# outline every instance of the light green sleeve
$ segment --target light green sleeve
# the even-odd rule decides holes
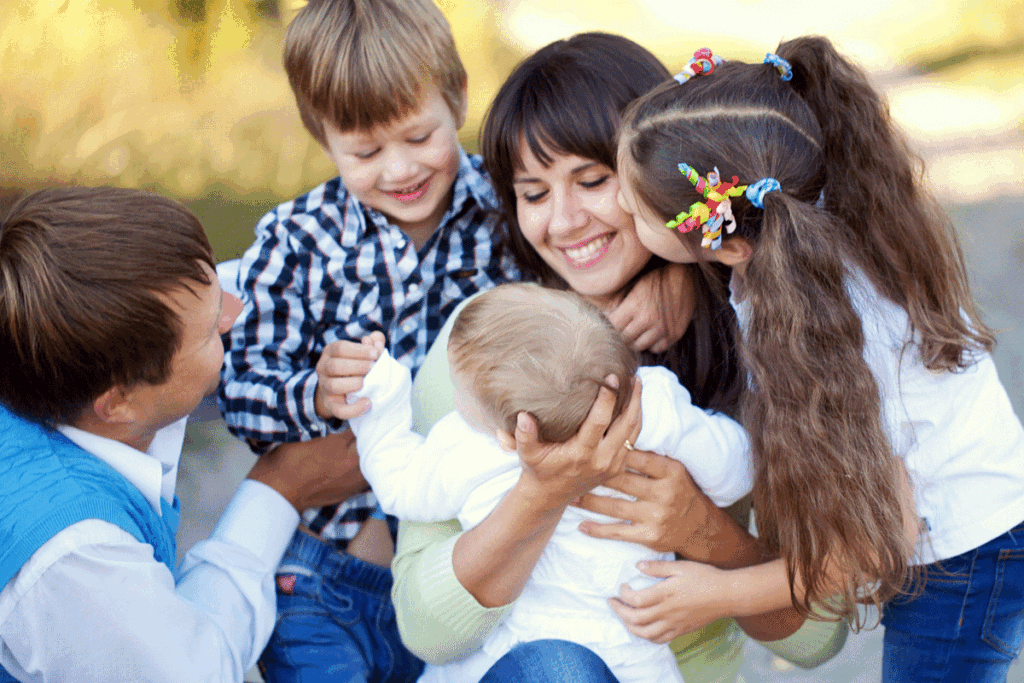
[[[776,655],[804,669],[812,669],[833,658],[843,648],[849,632],[848,622],[844,619],[837,621],[823,621],[807,619],[798,631],[786,638],[776,641],[758,642]]]
[[[462,530],[457,521],[421,523],[400,522],[397,554],[392,565],[393,578],[392,597],[402,641],[408,649],[425,661],[435,664],[443,664],[462,657],[478,649],[492,629],[506,617],[512,606],[485,608],[458,582],[452,564],[453,547]]]

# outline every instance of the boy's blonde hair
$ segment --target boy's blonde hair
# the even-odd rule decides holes
[[[369,129],[395,121],[420,107],[424,87],[437,87],[456,120],[460,125],[465,101],[466,72],[458,55],[448,22],[431,0],[311,0],[297,15],[287,29],[284,46],[284,64],[304,125],[318,142],[326,149],[325,124],[344,132]]]
[[[518,412],[526,411],[536,418],[541,439],[546,442],[563,442],[577,432],[595,400],[600,386],[608,386],[604,378],[611,374],[617,376],[619,385],[614,415],[620,415],[630,398],[632,383],[638,364],[637,356],[597,307],[571,292],[543,288],[535,284],[517,283],[502,285],[471,300],[460,313],[453,326],[448,347],[452,369],[468,377],[468,387],[498,426],[514,434]]]

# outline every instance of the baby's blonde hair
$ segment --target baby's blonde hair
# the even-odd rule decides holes
[[[577,432],[595,400],[600,386],[607,386],[618,394],[613,415],[618,416],[627,404],[638,363],[637,356],[597,307],[572,292],[547,289],[534,284],[516,283],[502,285],[471,300],[460,313],[453,326],[448,347],[452,369],[467,378],[468,387],[498,426],[514,435],[518,412],[528,412],[537,420],[540,438],[546,442],[563,442]],[[605,383],[607,375],[616,375],[619,386],[617,390]]]

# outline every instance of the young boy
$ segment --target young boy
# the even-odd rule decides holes
[[[466,113],[466,75],[445,18],[430,0],[312,0],[292,21],[285,40],[285,65],[304,124],[336,164],[340,176],[269,213],[256,228],[256,241],[242,259],[239,281],[245,306],[232,331],[220,400],[229,428],[262,453],[273,444],[302,441],[298,448],[352,447],[351,439],[339,437],[352,410],[342,397],[356,388],[369,363],[349,365],[336,358],[339,348],[374,331],[383,332],[392,356],[414,371],[455,306],[468,296],[518,275],[513,266],[498,259],[491,241],[497,219],[495,199],[478,157],[469,157],[456,138]],[[267,679],[275,680],[290,668],[341,680],[415,680],[422,666],[401,647],[391,610],[388,556],[378,566],[343,553],[377,505],[371,492],[338,506],[307,511],[302,518],[314,535],[297,533],[278,574],[280,623],[263,659]],[[316,583],[326,581],[337,601],[319,600]],[[322,614],[316,627],[290,612]]]
[[[637,356],[597,308],[574,293],[541,288],[535,284],[512,283],[485,292],[469,302],[454,321],[447,350],[457,410],[438,421],[425,438],[412,431],[411,373],[387,355],[378,332],[363,340],[383,351],[354,397],[370,398],[370,411],[349,421],[358,445],[361,467],[386,511],[408,521],[445,521],[456,517],[464,530],[481,523],[522,476],[514,435],[518,413],[527,412],[536,419],[542,442],[564,442],[576,433],[609,375],[617,377],[616,415],[630,398],[634,375],[641,378],[642,427],[636,439],[636,449],[668,454],[684,463],[699,487],[719,506],[730,505],[751,490],[751,464],[746,434],[737,422],[722,414],[708,413],[692,405],[689,394],[673,373],[662,367],[637,367]],[[532,640],[557,639],[580,643],[598,655],[622,683],[680,680],[679,668],[669,648],[632,635],[608,604],[626,582],[637,591],[656,582],[636,569],[639,561],[675,559],[671,553],[659,553],[641,545],[588,537],[577,528],[591,514],[572,507],[566,510],[508,617],[488,636],[479,652],[444,666],[427,666],[420,683],[477,681],[514,645]]]

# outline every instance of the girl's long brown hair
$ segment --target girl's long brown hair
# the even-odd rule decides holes
[[[883,295],[907,311],[913,330],[915,347],[928,369],[952,372],[970,365],[973,350],[991,350],[994,340],[976,312],[960,247],[947,217],[923,188],[921,167],[890,119],[886,104],[860,69],[839,55],[826,38],[806,37],[782,43],[776,53],[792,64],[793,80],[785,83],[772,65],[725,62],[709,76],[696,77],[681,85],[668,82],[634,104],[625,114],[620,145],[620,171],[640,202],[666,221],[701,198],[676,168],[683,161],[704,174],[717,166],[724,180],[736,175],[744,185],[769,176],[778,180],[783,190],[765,195],[763,211],[742,197],[732,200],[738,234],[754,248],[743,281],[743,294],[750,313],[741,353],[752,382],[740,413],[752,439],[756,468],[754,496],[760,535],[768,550],[781,555],[789,569],[791,590],[798,576],[806,595],[793,603],[804,614],[838,593],[842,601],[832,611],[852,615],[858,599],[879,603],[905,590],[912,575],[910,545],[905,538],[904,514],[912,514],[913,502],[899,495],[906,473],[883,427],[878,386],[863,356],[865,333],[845,287],[853,266]],[[679,236],[701,257],[699,231]]]

